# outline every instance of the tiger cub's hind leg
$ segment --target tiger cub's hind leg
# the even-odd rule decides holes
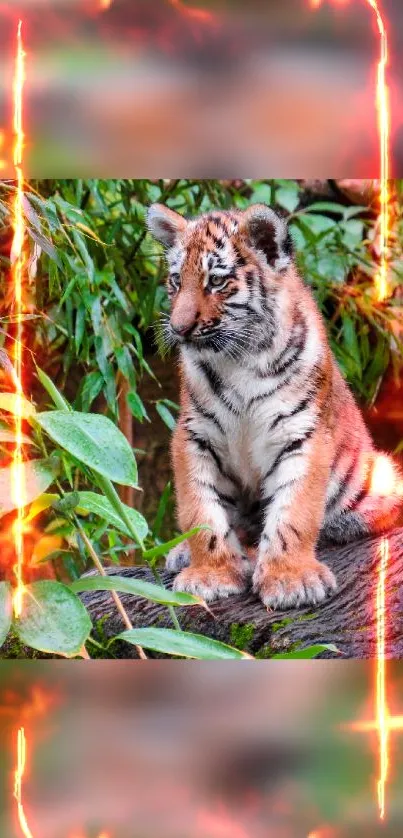
[[[396,522],[402,508],[403,497],[401,488],[402,482],[397,468],[390,457],[379,452],[371,452],[363,457],[364,463],[358,471],[358,476],[348,484],[342,481],[335,497],[328,502],[320,535],[320,543],[333,542],[343,544],[362,538],[379,535],[391,528]],[[376,476],[379,469],[379,477]]]

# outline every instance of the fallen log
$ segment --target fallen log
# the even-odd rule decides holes
[[[268,612],[257,597],[251,593],[233,597],[210,604],[211,613],[199,606],[176,609],[181,626],[185,630],[201,634],[238,646],[259,657],[265,657],[318,643],[334,643],[344,658],[371,658],[376,656],[377,618],[376,599],[382,538],[376,537],[355,542],[344,546],[328,547],[320,551],[319,558],[332,568],[338,580],[338,592],[319,607]],[[403,527],[392,530],[387,536],[389,555],[386,583],[386,654],[388,658],[403,658]],[[101,625],[103,636],[108,638],[124,630],[120,616],[108,592],[89,592],[81,595],[96,628]],[[134,596],[121,594],[122,601],[134,627],[173,627],[168,608]],[[151,571],[145,566],[126,568],[109,568],[108,573],[154,582]],[[125,658],[137,657],[135,648],[127,643],[118,642],[111,647],[116,657]],[[163,571],[161,576],[165,587],[171,587],[174,574]],[[324,652],[321,657],[338,657],[330,652]]]

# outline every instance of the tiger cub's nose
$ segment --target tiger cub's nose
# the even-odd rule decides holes
[[[179,336],[184,337],[190,334],[194,327],[196,321],[181,323],[174,323],[173,324],[171,320],[171,326],[174,333]]]

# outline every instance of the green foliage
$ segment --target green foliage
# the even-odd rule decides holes
[[[115,576],[98,576],[83,578],[72,583],[70,587],[75,592],[94,591],[101,590],[132,594],[160,604],[176,606],[199,605],[204,603],[199,597],[184,593],[170,591],[160,586],[138,580],[125,577]]]
[[[12,601],[11,586],[5,582],[0,582],[0,646],[3,644],[7,636],[11,626],[12,616]]]
[[[161,653],[188,658],[195,658],[203,660],[252,659],[248,654],[215,640],[200,635],[187,632],[179,632],[167,629],[151,628],[144,628],[125,631],[115,638]]]
[[[100,475],[121,485],[137,486],[137,469],[133,452],[126,439],[116,426],[107,417],[96,414],[85,414],[75,411],[57,411],[36,414],[35,420],[54,442],[64,449],[76,459]]]
[[[57,582],[45,580],[27,585],[24,594],[24,603],[21,617],[15,619],[13,623],[13,629],[21,643],[43,652],[54,653],[67,657],[79,656],[91,630],[91,621],[87,612],[80,599],[67,587]]]

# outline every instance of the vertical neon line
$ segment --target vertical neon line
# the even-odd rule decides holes
[[[20,827],[22,835],[26,838],[34,838],[28,824],[24,809],[23,800],[23,783],[26,765],[27,745],[25,731],[24,727],[20,727],[17,736],[17,763],[15,771],[14,794],[17,804],[18,823]]]
[[[387,538],[383,538],[380,545],[379,567],[376,600],[377,630],[377,668],[376,691],[376,710],[377,730],[379,742],[379,770],[377,786],[379,814],[381,821],[385,816],[385,789],[388,776],[389,762],[389,736],[390,730],[386,690],[387,682],[386,659],[386,583],[389,554],[389,546]]]
[[[13,262],[12,273],[15,299],[16,339],[14,345],[14,373],[16,396],[15,430],[16,440],[13,459],[12,476],[12,497],[17,508],[17,517],[13,529],[16,559],[14,567],[16,586],[14,597],[14,614],[20,616],[23,605],[24,584],[23,575],[24,553],[24,509],[25,490],[23,466],[22,415],[22,407],[23,391],[22,387],[23,357],[23,303],[24,243],[25,230],[23,208],[24,187],[23,162],[24,137],[23,122],[23,95],[25,76],[25,56],[22,39],[22,20],[18,23],[16,60],[13,90],[14,100],[14,118],[13,123],[15,140],[14,149],[14,162],[17,184],[13,208],[13,227],[14,233],[12,247]]]

